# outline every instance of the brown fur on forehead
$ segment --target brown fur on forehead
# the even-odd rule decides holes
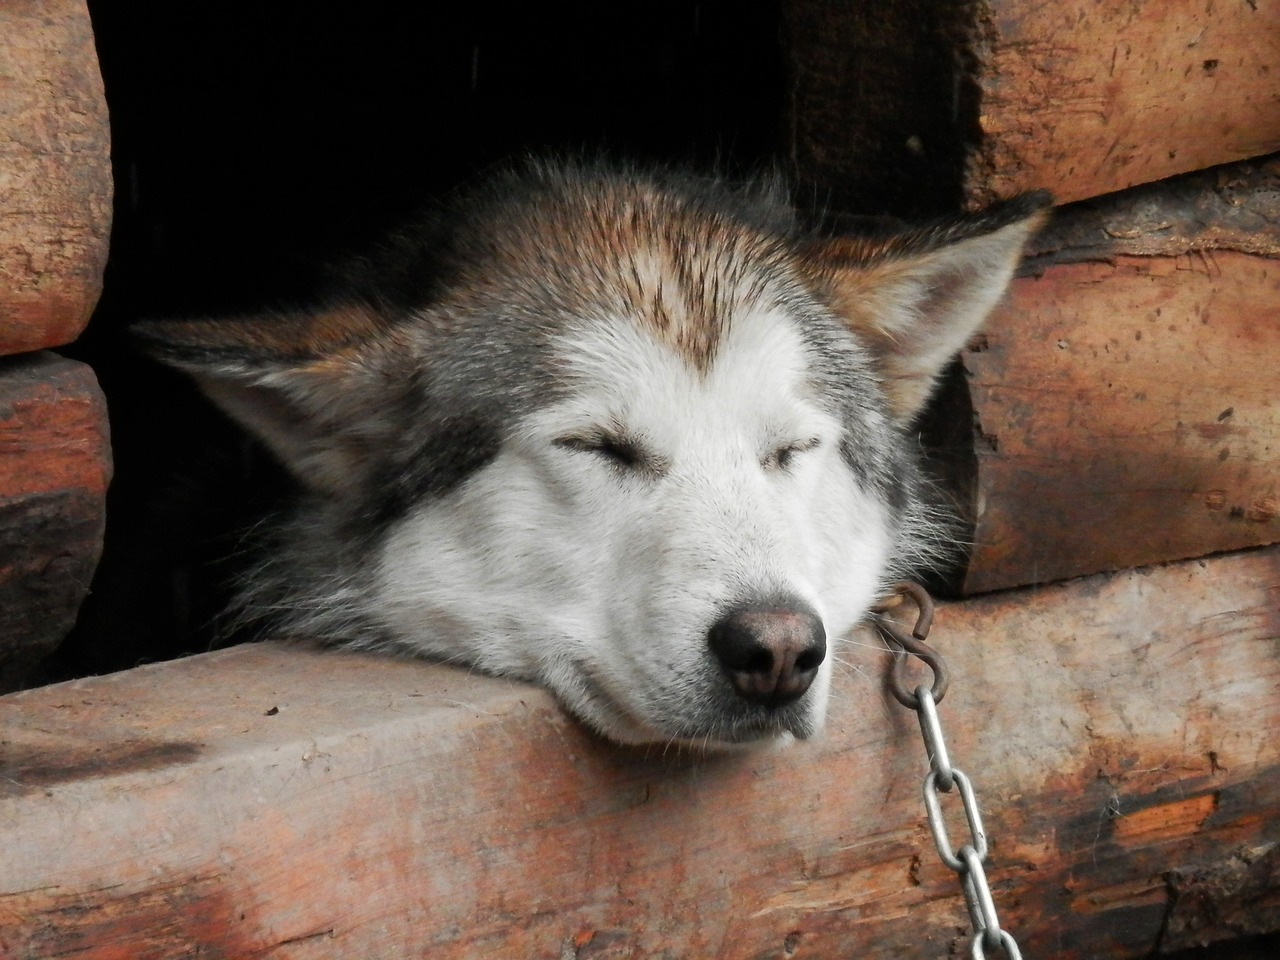
[[[494,217],[473,225],[468,244],[482,244],[487,255],[468,259],[463,287],[472,296],[508,298],[512,286],[524,297],[531,295],[582,319],[630,319],[685,358],[697,370],[707,370],[733,314],[762,302],[784,254],[777,227],[791,227],[771,196],[750,196],[739,210],[719,195],[703,197],[683,184],[670,185],[640,176],[594,175],[573,171],[544,172],[543,188],[494,211]]]

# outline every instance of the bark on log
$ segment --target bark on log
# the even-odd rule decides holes
[[[88,12],[83,0],[21,0],[0,4],[0,355],[70,343],[84,327],[100,295],[110,233],[112,188],[108,116]]]
[[[86,365],[45,353],[0,359],[0,691],[18,688],[28,670],[55,648],[73,624],[101,553],[105,516],[105,494],[111,471],[106,405],[92,371]]]
[[[1028,252],[1032,270],[1042,270],[1049,264],[1106,260],[1118,255],[1165,257],[1224,250],[1280,259],[1280,154],[1206,170],[1079,203],[1060,211],[1045,230],[1031,240]]]
[[[1194,170],[1280,150],[1280,7],[1271,3],[1205,3],[1201,0],[1076,0],[1050,4],[1032,0],[951,0],[937,5],[908,0],[870,6],[821,0],[790,0],[785,4],[793,75],[791,113],[794,155],[803,173],[836,192],[837,201],[859,212],[913,213],[921,203],[947,199],[940,179],[950,179],[951,198],[977,204],[1035,187],[1051,188],[1062,202],[1092,197]]]
[[[671,958],[944,957],[966,953],[965,918],[954,875],[939,862],[923,822],[920,786],[926,764],[915,719],[887,698],[878,680],[887,659],[877,645],[845,645],[828,731],[818,741],[762,752],[696,757],[675,750],[626,750],[597,741],[566,719],[542,691],[434,666],[262,644],[0,698],[0,955],[49,958]],[[1280,549],[1265,550],[1009,593],[942,607],[932,635],[956,674],[940,710],[953,761],[972,776],[993,848],[988,867],[1003,924],[1016,933],[1025,955],[1071,959],[1146,956],[1169,936],[1168,949],[1222,934],[1222,927],[1199,923],[1192,892],[1229,905],[1226,887],[1192,879],[1226,875],[1241,864],[1272,864],[1280,846]],[[1275,870],[1247,867],[1249,898],[1275,901]]]
[[[959,588],[971,593],[1280,542],[1280,407],[1276,403],[1280,352],[1280,165],[1272,162],[1216,171],[1158,191],[1147,189],[1067,211],[1038,244],[1042,255],[1030,261],[1037,274],[1015,280],[1010,295],[962,357],[967,382],[941,413],[964,428],[963,457],[951,455],[973,545]]]

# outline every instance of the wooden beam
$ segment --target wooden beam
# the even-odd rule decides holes
[[[789,109],[790,149],[800,173],[849,212],[915,215],[967,203],[973,206],[1032,188],[1049,188],[1064,203],[1280,150],[1280,42],[1280,8],[1272,3],[1206,3],[1202,0],[1065,0],[1053,4],[1032,0],[890,0],[872,5],[823,0],[788,0],[783,4],[791,75]]]
[[[537,689],[426,664],[271,645],[253,646],[0,697],[0,956],[88,960],[201,956],[307,958],[658,957],[739,958],[952,956],[967,950],[955,877],[939,863],[923,823],[920,787],[925,764],[914,717],[882,693],[883,651],[873,644],[844,646],[828,731],[815,742],[711,757],[610,746],[585,733]],[[954,761],[974,779],[992,844],[990,872],[1001,917],[1028,955],[1080,958],[1147,956],[1174,908],[1181,943],[1196,939],[1188,899],[1171,909],[1175,893],[1234,861],[1260,863],[1280,845],[1280,550],[1270,549],[971,600],[942,608],[932,635],[956,673],[940,711]],[[1276,873],[1251,872],[1256,897]]]
[[[112,185],[108,115],[89,15],[84,0],[44,0],[38,3],[0,3],[0,189],[0,355],[28,351],[69,343],[84,328],[101,292],[111,224]]]
[[[1280,341],[1280,168],[1275,162],[1219,170],[1068,209],[1038,243],[1026,277],[1015,280],[1009,296],[962,356],[966,381],[942,412],[962,434],[950,456],[951,472],[967,513],[973,547],[958,587],[970,593],[1216,553],[1280,541],[1280,409],[1275,402]]]
[[[963,355],[975,411],[977,473],[974,544],[964,583],[965,592],[977,592],[1280,541],[1280,476],[1274,456],[1280,445],[1280,411],[1274,403],[1276,373],[1280,366],[1280,264],[1247,255],[1222,252],[1209,257],[1137,258],[1055,267],[1039,277],[1018,280],[992,329]]]
[[[0,359],[0,692],[20,687],[29,671],[60,642],[73,625],[102,551],[107,487],[112,471],[106,404],[94,374],[86,365],[45,352]]]
[[[965,179],[966,195],[976,204],[1038,186],[1053,189],[1061,202],[1083,199],[1211,166],[1270,153],[1280,149],[1280,88],[1273,75],[1280,66],[1280,7],[1269,3],[1206,3],[1201,0],[1076,0],[1047,4],[1032,0],[989,0],[978,5],[972,80],[978,87],[978,149],[971,155]]]

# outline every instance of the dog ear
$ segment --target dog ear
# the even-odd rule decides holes
[[[367,306],[345,305],[311,313],[281,313],[213,320],[151,321],[134,325],[132,332],[149,355],[191,374],[206,396],[261,440],[302,483],[318,492],[339,496],[358,488],[380,438],[394,428],[395,415],[389,409],[396,392],[388,388],[409,355],[409,346],[396,329]]]
[[[940,373],[974,333],[1005,292],[1028,238],[1045,222],[1052,197],[1039,190],[992,206],[983,212],[926,227],[879,236],[826,238],[811,243],[804,252],[819,285],[849,327],[869,344],[876,355],[893,414],[907,422],[924,406]]]

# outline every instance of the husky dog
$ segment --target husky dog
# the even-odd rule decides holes
[[[615,741],[727,743],[811,737],[824,723],[833,647],[866,613],[888,584],[928,560],[938,547],[939,527],[923,496],[909,427],[940,372],[1001,296],[1049,200],[1031,194],[967,218],[873,238],[832,235],[802,222],[775,184],[746,185],[591,164],[530,164],[491,183],[347,269],[336,293],[314,309],[226,320],[146,324],[140,333],[154,355],[193,374],[207,395],[259,438],[298,480],[304,492],[242,596],[243,609],[280,633],[349,646],[417,654],[545,684],[580,719]]]

